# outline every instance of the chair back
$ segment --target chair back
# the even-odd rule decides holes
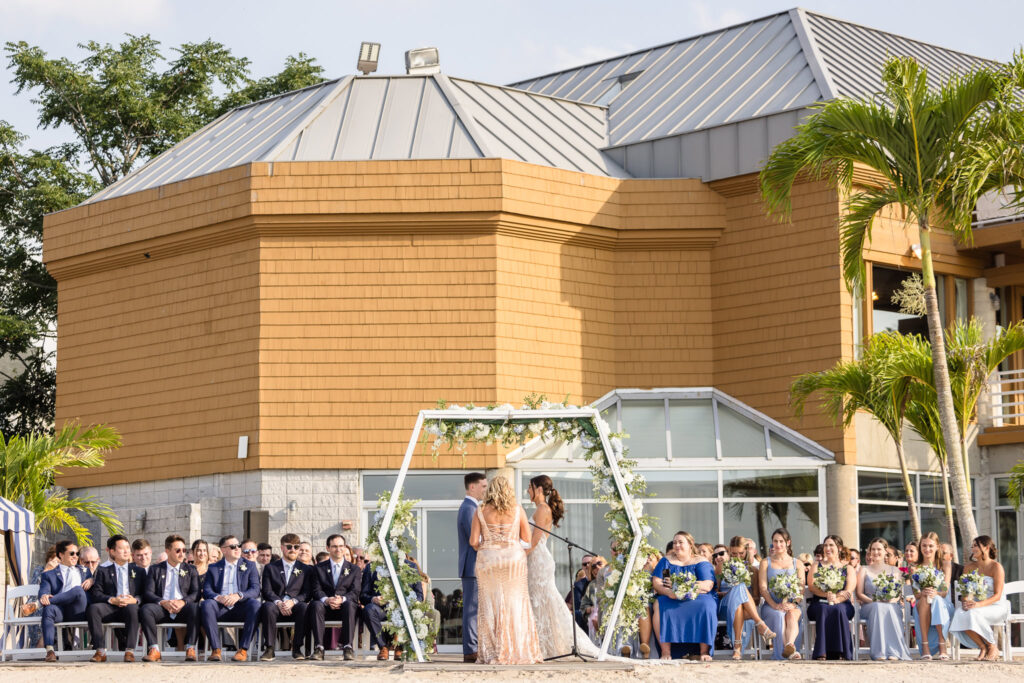
[[[19,601],[27,602],[31,598],[37,597],[39,588],[39,584],[30,584],[23,586],[11,586],[7,588],[6,601],[4,613],[4,621],[10,623],[19,617],[18,608],[20,605]]]

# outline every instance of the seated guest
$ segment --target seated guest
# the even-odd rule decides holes
[[[308,565],[313,565],[314,563],[312,547],[311,543],[307,541],[302,541],[300,544],[300,550],[298,560]]]
[[[250,539],[246,539],[242,541],[242,546],[241,550],[243,559],[246,559],[255,564],[261,578],[264,566],[258,562],[258,548],[256,542]]]
[[[314,566],[326,560],[330,557],[330,553],[325,551],[321,551],[316,553],[314,562],[315,562]],[[301,554],[300,556],[300,562],[301,560]]]
[[[273,560],[273,548],[269,543],[263,542],[257,543],[257,555],[256,559],[257,563],[265,567],[268,564]]]
[[[861,616],[869,644],[871,657],[876,661],[889,660],[895,661],[911,659],[906,643],[903,625],[903,615],[900,605],[903,595],[903,574],[896,568],[891,567],[886,561],[888,544],[883,538],[875,538],[869,544],[867,550],[867,564],[862,567],[859,574],[856,594],[861,606]],[[896,579],[899,590],[897,597],[881,599],[876,592],[876,579],[884,573]]]
[[[139,641],[139,609],[147,583],[147,574],[142,568],[131,562],[131,544],[124,535],[114,535],[107,540],[107,547],[112,564],[97,569],[89,596],[91,604],[85,609],[90,637],[97,648],[90,662],[105,662],[107,658],[104,644],[103,623],[120,622],[125,624],[126,642],[124,662],[135,662],[133,646]]]
[[[852,601],[856,583],[855,573],[849,569],[846,561],[847,553],[840,536],[828,535],[822,545],[822,559],[812,565],[809,586],[812,595],[808,604],[808,619],[815,621],[815,640],[812,656],[817,660],[834,659],[853,660],[853,645],[849,621],[855,616]],[[834,593],[826,591],[816,585],[817,573],[825,568],[833,568],[838,570],[844,578],[844,586]]]
[[[88,601],[87,594],[93,583],[92,574],[89,569],[77,564],[79,552],[77,546],[71,540],[64,540],[55,545],[56,556],[59,562],[56,567],[41,574],[38,594],[41,607],[41,625],[44,646],[46,650],[45,661],[56,662],[57,658],[54,650],[56,630],[55,623],[65,621],[84,621]]]
[[[952,569],[950,561],[944,561],[940,548],[938,535],[934,532],[925,532],[918,543],[919,567],[934,567],[941,571],[947,590],[940,590],[934,587],[924,588],[917,584],[913,584],[915,599],[915,625],[922,660],[931,660],[933,651],[937,649],[939,660],[948,660],[946,636],[953,611],[952,598],[955,585],[951,577]],[[912,578],[917,568],[911,571]]]
[[[144,538],[139,538],[131,543],[131,558],[133,563],[144,570],[148,571],[152,563],[152,548],[148,540]]]
[[[660,620],[661,659],[672,659],[672,644],[681,644],[680,650],[689,658],[698,658],[702,661],[711,661],[717,621],[717,604],[713,593],[715,584],[713,566],[697,554],[696,545],[691,534],[679,530],[673,537],[673,556],[662,558],[652,573],[652,585],[658,597]],[[671,576],[685,573],[691,574],[697,579],[697,597],[681,599],[673,591]]]
[[[976,645],[980,650],[977,660],[996,661],[1000,655],[992,625],[1004,623],[1010,613],[1010,604],[1004,593],[1005,570],[998,561],[996,547],[991,537],[983,535],[976,538],[972,545],[972,561],[964,567],[964,572],[969,573],[976,570],[981,576],[988,597],[980,600],[978,595],[960,595],[959,603],[949,625],[951,636],[958,637],[968,647]],[[1004,647],[1011,647],[1010,642],[1004,642]]]
[[[202,589],[204,599],[200,608],[202,626],[210,643],[211,653],[206,661],[221,661],[221,641],[218,622],[244,622],[234,661],[245,661],[248,655],[247,650],[256,627],[260,606],[260,589],[258,573],[254,562],[241,558],[241,544],[235,536],[224,536],[218,544],[222,554],[222,559],[209,565]]]
[[[377,568],[373,565],[368,564],[362,576],[360,599],[363,615],[363,621],[370,633],[370,639],[371,647],[378,647],[378,661],[388,661],[390,641],[387,635],[382,632],[381,624],[387,620],[385,612],[386,606],[383,602],[377,586],[378,579]],[[424,593],[422,583],[417,583],[412,586],[418,600],[423,600]],[[401,648],[395,648],[394,652],[396,661],[401,659]],[[457,589],[453,594],[453,599],[457,593],[461,604],[461,591]],[[461,615],[461,606],[455,613]],[[412,564],[407,559],[406,564]]]
[[[773,659],[779,660],[783,659],[798,660],[802,658],[799,649],[801,642],[800,626],[802,613],[799,604],[803,597],[803,588],[806,583],[804,574],[805,566],[810,566],[810,555],[803,554],[798,558],[793,558],[790,532],[784,528],[778,528],[772,534],[768,558],[762,560],[758,574],[759,580],[759,591],[764,600],[761,610],[761,616],[771,629],[782,635],[774,639]],[[796,575],[801,594],[792,598],[777,594],[769,588],[776,575]]]
[[[149,662],[161,661],[160,644],[156,636],[156,624],[171,623],[185,626],[185,661],[196,662],[199,599],[201,584],[198,572],[194,566],[185,563],[186,545],[184,539],[177,535],[170,535],[165,540],[167,560],[153,565],[149,570],[147,587],[144,593],[144,603],[140,610],[141,627],[148,645],[148,653],[142,660]]]
[[[731,540],[729,549],[730,559],[742,561],[748,568],[751,582],[749,586],[741,582],[734,585],[725,581],[719,573],[719,591],[720,602],[718,610],[719,618],[725,622],[727,635],[733,649],[732,660],[742,659],[742,647],[744,627],[748,620],[753,621],[760,635],[765,639],[767,647],[771,647],[772,641],[776,634],[767,626],[758,613],[753,595],[756,595],[757,571],[747,563],[748,552],[745,538],[735,535]]]
[[[282,558],[271,562],[264,568],[262,579],[262,597],[264,601],[259,615],[263,626],[264,650],[259,661],[272,661],[275,657],[275,643],[277,636],[277,624],[280,617],[294,622],[294,636],[292,640],[292,657],[297,660],[305,659],[302,649],[307,627],[307,607],[313,596],[313,580],[314,568],[298,561],[300,539],[296,534],[288,533],[281,537],[280,543]]]
[[[342,633],[343,657],[346,661],[354,660],[353,644],[362,573],[360,568],[344,559],[346,544],[344,537],[333,533],[326,541],[330,559],[316,565],[313,580],[313,599],[307,611],[314,649],[311,659],[322,660],[324,656],[323,639],[325,621],[343,621]]]
[[[582,566],[583,576],[575,581],[572,590],[572,607],[577,625],[586,632],[588,628],[587,621],[587,615],[583,612],[582,605],[583,598],[589,585],[591,578],[590,565],[594,557],[586,553],[582,559]]]
[[[79,549],[78,565],[79,564],[94,574],[99,565],[99,551],[94,547],[90,546],[86,546]]]

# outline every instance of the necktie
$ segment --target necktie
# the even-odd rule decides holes
[[[127,565],[117,567],[118,579],[118,595],[122,595],[127,594]]]
[[[333,574],[333,582],[335,586],[337,585],[340,572],[340,565],[332,564]]]

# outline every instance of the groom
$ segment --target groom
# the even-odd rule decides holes
[[[459,555],[459,575],[462,581],[463,595],[462,617],[464,662],[474,663],[477,658],[477,586],[475,570],[477,552],[470,546],[470,535],[473,519],[480,501],[483,500],[487,487],[486,477],[483,473],[473,472],[464,476],[466,496],[459,509],[457,518]]]

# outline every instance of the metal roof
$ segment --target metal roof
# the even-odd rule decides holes
[[[605,108],[509,88],[439,75],[345,77],[232,110],[134,172],[90,198],[87,203],[115,197],[257,161],[391,160],[501,157],[594,174],[628,178],[628,174],[601,149],[608,146]]]

